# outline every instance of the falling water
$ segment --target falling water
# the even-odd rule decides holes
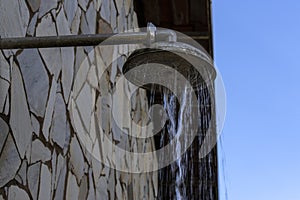
[[[218,198],[217,177],[217,152],[215,147],[206,157],[202,158],[200,157],[199,152],[204,138],[212,120],[212,98],[206,85],[202,85],[195,94],[197,94],[198,108],[199,117],[198,122],[198,132],[192,144],[182,156],[174,162],[168,166],[163,168],[158,171],[158,189],[158,199],[172,199],[177,200],[186,199],[215,200]],[[196,91],[185,88],[185,89],[180,96],[175,96],[168,88],[157,87],[157,85],[153,85],[148,93],[150,106],[157,104],[161,104],[166,112],[167,120],[162,130],[155,137],[156,148],[159,149],[168,144],[176,135],[183,134],[190,128],[190,124],[189,115],[197,109],[192,106],[191,99],[192,94]],[[158,158],[159,163],[166,159],[169,153],[177,153],[188,144],[179,142],[176,143],[175,152],[169,152]],[[184,136],[188,142],[189,135],[184,135]]]

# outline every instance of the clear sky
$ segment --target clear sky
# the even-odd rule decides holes
[[[223,148],[220,148],[220,160],[225,159],[225,185],[222,177],[220,178],[221,182],[220,200],[226,199],[224,189],[226,184],[229,200],[300,200],[300,58],[300,0],[213,0],[213,8],[214,50],[216,64],[222,74],[226,89],[227,99],[227,112],[225,124],[222,135]],[[220,170],[223,165],[220,161]]]

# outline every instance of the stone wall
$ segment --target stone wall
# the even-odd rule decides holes
[[[112,55],[122,56],[125,46],[118,47],[89,47],[11,50],[1,50],[0,55],[0,199],[154,199],[157,194],[157,179],[155,173],[133,174],[118,171],[105,166],[93,157],[97,149],[101,158],[101,152],[105,147],[100,145],[97,137],[89,137],[90,145],[83,144],[77,127],[85,127],[89,134],[96,130],[97,119],[101,121],[103,130],[114,143],[122,145],[127,148],[143,151],[152,151],[154,147],[152,140],[146,144],[119,134],[118,128],[111,121],[111,110],[119,111],[123,107],[111,105],[122,105],[123,99],[113,97],[113,88],[120,75],[121,68],[126,57],[111,64]],[[20,37],[88,34],[116,32],[120,32],[137,27],[137,19],[133,9],[133,0],[0,0],[0,37]],[[145,93],[140,89],[132,98],[133,105],[131,109],[136,122],[145,117],[147,109],[147,102]],[[130,133],[132,126],[132,120],[123,120],[123,125]],[[104,79],[100,82],[99,71],[106,69]],[[126,83],[123,87],[123,93],[131,93],[130,88]],[[82,63],[88,63],[88,67],[82,67]],[[72,102],[77,104],[71,110]],[[108,95],[101,97],[105,90]],[[115,152],[112,148],[112,157]]]

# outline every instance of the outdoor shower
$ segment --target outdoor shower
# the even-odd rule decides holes
[[[172,198],[201,199],[206,198],[217,199],[217,181],[216,151],[209,153],[212,148],[208,145],[207,149],[200,155],[200,146],[205,143],[206,135],[208,129],[212,129],[212,133],[210,140],[214,142],[216,135],[214,131],[215,127],[214,102],[214,81],[217,74],[210,56],[201,48],[188,38],[173,31],[165,29],[157,29],[150,23],[145,32],[130,32],[118,34],[60,36],[42,37],[10,38],[0,38],[0,49],[13,49],[63,47],[83,46],[98,45],[104,41],[103,45],[138,44],[144,44],[145,48],[138,49],[131,53],[125,62],[122,68],[122,72],[127,80],[137,86],[146,89],[149,100],[149,104],[163,103],[169,115],[167,124],[160,132],[158,141],[156,147],[161,148],[173,139],[180,128],[184,131],[183,122],[189,123],[189,118],[193,119],[194,114],[200,117],[196,124],[190,124],[185,128],[194,133],[194,137],[185,136],[180,139],[175,149],[170,148],[167,152],[174,152],[184,156],[179,159],[178,155],[171,158],[158,156],[158,165],[162,166],[157,168],[159,175],[159,197],[162,199]],[[182,116],[183,111],[176,104],[182,103],[188,108],[190,116]],[[170,163],[175,160],[177,161],[166,168],[162,163]],[[184,91],[185,94],[181,97],[175,98]],[[192,100],[196,102],[196,108],[191,104]],[[186,153],[181,153],[180,150],[186,150],[191,147]],[[178,123],[179,119],[183,119],[182,124]],[[171,136],[171,131],[174,131]]]

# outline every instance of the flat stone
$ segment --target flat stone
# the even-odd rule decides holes
[[[111,12],[110,25],[113,30],[117,27],[117,19],[116,21],[117,17],[117,10],[115,5],[112,1],[110,8],[111,9],[110,12]]]
[[[1,151],[3,146],[9,132],[9,128],[6,122],[0,117],[0,131],[1,129],[0,138],[0,153]]]
[[[15,177],[15,175],[17,172],[21,163],[21,161],[16,147],[13,140],[12,136],[9,134],[4,147],[3,146],[2,152],[0,156],[0,186],[1,188],[7,183]]]
[[[129,16],[127,18],[127,24],[128,30],[132,30],[133,29],[132,24],[132,16],[130,13]]]
[[[10,80],[10,67],[8,62],[5,58],[1,52],[0,53],[0,78],[1,78],[9,82]]]
[[[100,80],[105,73],[106,67],[101,55],[102,48],[101,50],[100,46],[96,46],[98,47],[95,47],[95,64],[97,68],[97,72],[98,73],[97,75],[99,83],[100,81]]]
[[[31,114],[31,118],[33,131],[37,136],[39,136],[40,130],[40,124],[38,120],[32,115]]]
[[[124,7],[124,0],[114,0],[114,1],[116,5],[116,7],[118,11],[118,13],[120,13],[122,8]]]
[[[21,200],[19,199],[26,200],[30,200],[30,199],[26,191],[18,187],[18,186],[13,185],[9,187],[8,199],[13,200]]]
[[[56,98],[57,83],[55,79],[53,77],[52,80],[49,96],[48,99],[47,106],[45,114],[45,118],[44,119],[42,131],[45,138],[48,142],[49,133],[52,120],[53,113],[54,109],[54,105]]]
[[[13,0],[9,0],[11,1],[1,1],[0,6],[0,33],[1,37],[23,37],[25,36],[29,20],[29,12],[27,7],[25,1]]]
[[[78,183],[80,183],[80,181],[82,178],[84,174],[85,166],[84,162],[85,163],[83,155],[82,150],[80,147],[79,143],[75,137],[74,136],[71,140],[70,147],[70,167],[72,171],[75,175]]]
[[[81,9],[78,7],[76,11],[75,15],[72,22],[71,23],[71,33],[73,34],[77,34],[79,33],[79,29],[81,18]]]
[[[111,109],[110,107],[112,102],[111,97],[112,96],[108,95],[97,99],[96,108],[97,108],[96,113],[97,118],[99,121],[99,126],[104,132],[105,133],[109,133],[111,126],[111,120],[110,122],[111,116]],[[106,115],[104,117],[102,113],[106,113]]]
[[[31,36],[34,36],[37,22],[38,17],[38,13],[35,13],[31,19],[31,20],[27,29],[27,34]]]
[[[81,181],[79,189],[79,194],[78,199],[87,199],[88,191],[88,177],[86,176],[84,176]]]
[[[89,132],[89,136],[92,141],[95,142],[96,138],[97,140],[97,135],[99,130],[98,129],[98,120],[96,123],[96,119],[94,111],[91,117],[91,123]]]
[[[25,160],[23,160],[22,164],[18,172],[18,173],[15,178],[18,179],[16,178],[20,179],[18,180],[21,184],[25,185],[27,184],[26,180],[27,182],[27,176],[26,178],[27,174],[27,161]]]
[[[112,46],[101,46],[99,47],[100,53],[100,54],[105,65],[105,66],[109,66],[112,63],[114,54],[114,47]],[[101,78],[100,76],[99,78]]]
[[[69,121],[67,121],[67,127],[66,138],[65,140],[66,142],[63,149],[63,155],[65,156],[67,153],[69,149],[69,147],[71,136],[71,132],[70,128],[71,129],[70,127],[71,125]]]
[[[79,195],[79,188],[76,181],[76,178],[70,171],[68,175],[68,180],[66,194],[66,198],[67,200],[71,200],[78,199]]]
[[[52,170],[51,171],[51,184],[52,182],[51,189],[52,187],[51,194],[51,199],[53,199],[55,190],[56,180],[56,173],[57,169],[56,168],[57,164],[56,166],[57,162],[57,156],[56,149],[54,149],[52,154],[51,163]]]
[[[52,75],[54,75],[54,77],[57,81],[60,72],[62,63],[61,58],[61,53],[60,49],[54,48],[42,48],[44,49],[39,49],[40,52],[42,57],[45,62],[46,66]]]
[[[116,78],[118,70],[117,62],[118,52],[118,48],[115,47],[113,52],[113,56],[111,66],[110,77],[110,81],[111,83],[115,83],[116,82]]]
[[[90,168],[89,175],[89,189],[88,193],[87,200],[94,200],[96,199],[95,192],[94,184],[92,175],[92,171]]]
[[[107,190],[108,188],[107,181],[106,177],[102,176],[97,180],[96,187],[96,199],[108,199],[108,190]],[[114,199],[113,197],[112,199]]]
[[[109,193],[111,198],[114,199],[118,199],[115,196],[116,185],[117,183],[116,184],[115,170],[110,170],[109,169],[110,173],[107,177],[108,181],[107,179],[107,186],[106,190],[107,189]]]
[[[6,98],[5,103],[3,114],[6,115],[8,115],[10,110],[10,98],[8,94],[7,94]]]
[[[27,0],[28,3],[32,11],[35,12],[39,9],[41,1],[42,0]]]
[[[138,28],[139,27],[138,22],[137,15],[134,11],[133,16],[132,24],[133,28]]]
[[[102,2],[102,0],[95,0],[94,2],[93,0],[95,10],[98,12],[100,9]]]
[[[75,101],[72,98],[70,106],[70,115],[72,116],[71,121],[72,124],[74,128],[76,133],[79,137],[80,139],[85,138],[86,138],[84,134],[88,134],[86,133],[86,129],[85,131],[84,128],[82,124],[82,120],[81,120],[80,116],[76,107]],[[83,136],[79,134],[83,134],[84,137],[80,137]]]
[[[51,9],[53,9],[57,7],[57,0],[41,0],[39,11],[39,18],[41,18],[47,13],[51,11]]]
[[[41,170],[40,183],[39,198],[37,199],[50,200],[51,196],[51,174],[47,166],[43,164],[42,165]]]
[[[44,117],[46,107],[46,103],[48,95],[49,85],[49,80],[47,72],[43,63],[41,59],[37,49],[25,49],[17,58],[19,62],[25,85],[28,100],[30,108],[30,110],[38,116]]]
[[[32,136],[32,132],[31,121],[27,104],[26,94],[25,93],[22,79],[21,74],[18,67],[14,62],[12,68],[11,92],[11,101],[10,124],[16,143],[19,152],[22,159],[23,159],[26,151],[31,141]]]
[[[89,85],[95,89],[98,89],[98,79],[97,74],[96,67],[95,65],[91,65],[91,67],[88,74],[88,79],[87,77]]]
[[[93,104],[92,106],[93,101],[92,97],[91,88],[87,83],[85,83],[76,100],[77,107],[82,120],[83,125],[86,131],[86,133],[89,129],[91,117],[92,112],[93,108]],[[81,134],[83,133],[78,133]]]
[[[81,8],[85,11],[87,10],[87,6],[89,2],[89,0],[78,0],[78,3]]]
[[[56,23],[58,35],[70,35],[71,33],[68,23],[68,21],[64,11],[64,9],[61,9],[56,18]],[[74,14],[75,16],[75,12],[74,10]]]
[[[9,103],[7,100],[8,94],[8,90],[10,85],[9,84],[7,81],[0,78],[0,112],[2,112],[5,107],[5,104],[6,102]]]
[[[57,161],[56,174],[56,178],[54,187],[56,190],[54,199],[58,199],[57,200],[63,199],[65,190],[65,184],[67,169],[66,160],[60,155],[59,154]]]
[[[85,81],[86,81],[88,72],[90,67],[89,68],[89,63],[87,58],[87,54],[84,52],[84,48],[82,47],[78,47],[76,48],[75,65],[74,74],[76,79],[74,81],[74,85],[72,90],[75,95],[77,96]]]
[[[100,176],[103,170],[103,166],[101,162],[99,160],[100,155],[98,156],[99,155],[94,155],[96,149],[94,149],[93,153],[94,157],[92,157],[92,168],[94,180],[97,180]],[[98,146],[97,149],[100,154],[99,148],[99,144],[97,140],[97,144],[93,145],[96,146]]]
[[[68,22],[69,27],[71,27],[71,25],[76,13],[76,11],[78,7],[77,1],[71,0],[64,0],[63,2],[64,8]]]
[[[32,142],[31,159],[31,163],[36,163],[34,162],[40,161],[45,162],[50,160],[51,158],[51,151],[38,139],[37,139]]]
[[[47,68],[49,69],[50,73],[54,75],[55,79],[57,80],[59,73],[61,69],[61,62],[62,64],[61,58],[61,54],[60,49],[54,48],[41,48],[39,50]],[[55,23],[54,23],[51,15],[50,13],[43,17],[41,21],[38,25],[36,31],[36,36],[57,36]]]
[[[62,84],[64,96],[65,101],[68,102],[69,96],[70,93],[73,80],[74,70],[74,48],[61,48],[62,71]],[[61,35],[70,35],[71,33],[70,29],[68,27],[68,22],[64,14],[63,9],[62,9],[57,17],[57,22],[58,34]]]
[[[40,181],[40,177],[41,163],[37,163],[35,164],[34,164],[29,167],[28,168],[28,172],[27,176],[28,186],[32,196],[33,200],[35,200],[37,199],[39,183]]]
[[[62,83],[64,98],[66,102],[68,102],[72,85],[73,81],[74,73],[74,62],[75,58],[74,53],[74,49],[72,48],[61,48],[62,64]]]
[[[123,31],[127,30],[126,16],[126,12],[124,7],[122,7],[121,11],[119,13],[118,18],[117,16],[118,22],[118,31],[121,32],[125,32]]]
[[[96,23],[97,15],[96,11],[93,6],[92,3],[91,3],[87,10],[86,15],[86,17],[89,29],[91,34],[95,34],[96,32]]]
[[[66,169],[66,158],[64,157],[60,154],[59,153],[57,157],[56,170],[56,174],[55,185],[54,183],[55,188],[57,187],[60,175],[64,169],[65,167]]]
[[[86,15],[84,14],[81,15],[80,29],[83,34],[89,34],[90,32],[90,31],[86,17]]]
[[[102,3],[100,11],[100,15],[102,19],[103,19],[108,23],[110,23],[110,8],[111,0],[103,0]]]
[[[123,195],[122,196],[123,193],[122,188],[120,182],[121,181],[117,181],[116,187],[115,190],[116,195],[116,199],[122,199]]]
[[[56,97],[54,112],[50,134],[50,136],[53,142],[54,142],[58,145],[63,149],[64,145],[66,142],[67,122],[66,110],[64,101],[62,96],[59,92]]]
[[[130,11],[131,8],[132,10],[133,6],[133,0],[124,0],[124,5],[126,13],[126,15],[127,17]]]

